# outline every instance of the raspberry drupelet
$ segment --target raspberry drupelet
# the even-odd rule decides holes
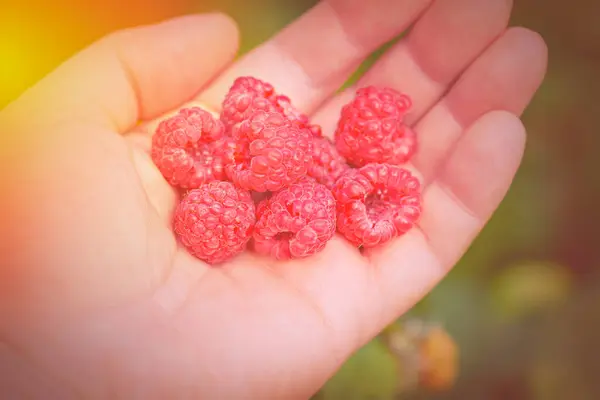
[[[337,229],[346,239],[357,247],[370,248],[384,244],[394,237],[402,235],[411,229],[418,220],[422,210],[420,182],[408,170],[398,166],[387,164],[370,163],[358,169],[350,170],[339,179],[334,186],[332,191],[337,203]]]

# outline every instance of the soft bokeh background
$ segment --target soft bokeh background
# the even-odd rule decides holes
[[[414,310],[357,353],[316,397],[323,399],[501,399],[580,400],[600,398],[600,277],[597,271],[600,265],[600,159],[597,155],[600,143],[600,112],[594,111],[600,87],[600,79],[592,73],[600,69],[600,3],[592,0],[565,2],[542,0],[516,0],[512,24],[527,26],[540,32],[549,44],[550,63],[547,79],[523,118],[530,135],[524,163],[506,200],[465,257],[447,278]],[[153,22],[184,13],[217,10],[225,11],[238,21],[242,34],[242,53],[254,47],[313,5],[316,1],[244,0],[146,0],[30,1],[0,0],[0,108],[66,58],[99,37],[116,29]]]

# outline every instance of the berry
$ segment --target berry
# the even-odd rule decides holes
[[[306,128],[310,130],[316,138],[322,136],[320,125],[310,124],[308,117],[297,109],[292,103],[288,96],[277,95],[272,85],[256,78],[250,77],[240,77],[235,80],[226,96],[222,106],[221,119],[225,126],[229,128],[246,120],[257,111],[274,112],[282,113],[285,117],[296,124],[301,128]]]
[[[339,177],[350,168],[343,157],[338,152],[333,143],[326,137],[314,138],[313,145],[312,162],[309,166],[308,171],[308,175],[327,187],[331,189]]]
[[[320,252],[335,233],[336,226],[335,201],[331,192],[328,188],[309,178],[305,178],[274,194],[269,198],[261,202],[257,207],[257,220],[253,234],[254,250],[258,253],[272,256],[277,259],[303,258]]]
[[[390,88],[365,87],[358,90],[353,100],[342,109],[333,141],[323,136],[321,126],[311,123],[309,117],[293,105],[289,97],[276,92],[272,85],[255,77],[245,76],[235,80],[225,98],[219,119],[199,107],[185,108],[160,123],[152,140],[151,158],[170,185],[188,190],[175,211],[173,223],[175,232],[184,246],[194,255],[210,264],[225,262],[244,250],[251,237],[256,252],[280,259],[304,258],[322,251],[337,230],[357,247],[372,248],[406,232],[415,225],[421,214],[420,181],[398,165],[409,160],[416,150],[416,135],[403,121],[412,104],[409,97]]]
[[[272,85],[256,78],[250,77],[239,77],[233,83],[223,102],[220,118],[228,130],[233,126],[242,122],[258,111],[273,112],[281,112],[275,102],[276,93]]]
[[[182,109],[175,115],[161,122],[152,138],[151,158],[169,184],[186,189],[192,189],[212,180],[225,179],[225,165],[230,161],[232,154],[232,141],[224,136],[224,128],[221,122],[213,117],[209,112],[197,107]]]
[[[384,243],[395,237],[403,234],[410,230],[420,217],[421,211],[421,203],[420,182],[407,170],[396,165],[371,163],[364,166],[359,169],[351,170],[338,179],[332,190],[334,196],[337,202],[337,229],[349,241],[358,247],[371,248]]]
[[[265,98],[270,99],[276,95],[274,89],[272,85],[259,79],[252,77],[247,76],[243,77],[240,77],[235,80],[230,88],[230,92],[252,92],[260,96]]]
[[[412,103],[409,97],[390,88],[381,89],[370,86],[358,90],[354,99],[343,107],[335,134],[335,143],[340,154],[345,157],[350,164],[356,167],[361,167],[369,163],[385,163],[399,165],[404,163],[410,159],[416,150],[416,136],[413,130],[403,123],[404,116],[410,110]]]
[[[293,121],[297,121],[301,124],[308,124],[308,117],[297,109],[295,106],[293,106],[289,97],[282,95],[277,95],[274,100],[274,103],[283,114],[288,118]]]
[[[254,114],[259,111],[262,111],[272,113],[278,112],[277,107],[268,99],[259,94],[252,91],[231,91],[227,96],[223,103],[220,118],[224,125],[229,129],[235,125],[239,124],[248,119]]]
[[[314,137],[322,137],[322,131],[320,126],[315,124],[311,124],[307,115],[306,115],[301,112],[292,104],[290,99],[286,96],[281,95],[277,95],[274,100],[275,104],[280,112],[282,112],[287,118],[296,123],[302,128],[306,128],[310,130]]]
[[[308,166],[312,158],[313,139],[309,130],[303,129],[292,123],[280,113],[269,113],[258,111],[232,130],[233,138],[236,142],[236,150],[232,162],[227,168],[227,174],[235,184],[245,189],[261,192],[269,191],[274,192],[288,186],[307,174]]]
[[[249,192],[236,187],[229,182],[219,181],[212,181],[188,192],[183,198],[175,210],[174,219],[174,230],[182,243],[194,256],[210,264],[218,264],[230,259],[244,250],[251,236],[251,231],[255,222],[255,207]]]

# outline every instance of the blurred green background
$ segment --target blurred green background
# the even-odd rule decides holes
[[[435,290],[406,316],[358,352],[320,392],[316,399],[511,399],[569,400],[600,399],[600,353],[597,349],[600,338],[600,250],[600,159],[597,155],[600,143],[600,112],[595,111],[600,79],[592,73],[600,70],[600,1],[572,1],[516,0],[511,25],[522,25],[540,32],[549,45],[549,70],[544,84],[522,118],[528,130],[528,146],[523,164],[507,198],[461,262]],[[143,1],[93,0],[79,3],[70,0],[9,2],[0,2],[0,108],[74,52],[112,30],[144,23],[150,23],[187,12],[221,10],[236,18],[242,33],[242,53],[254,47],[314,5],[316,1],[244,0],[206,1],[199,0]]]

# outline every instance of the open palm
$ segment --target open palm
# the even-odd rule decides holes
[[[7,373],[0,378],[4,393],[26,393],[45,398],[199,398],[216,399],[259,398],[309,398],[352,353],[424,296],[460,258],[504,196],[522,157],[526,133],[518,117],[540,84],[546,68],[546,48],[540,36],[522,28],[506,29],[511,1],[323,1],[270,40],[230,66],[238,41],[234,24],[221,14],[189,16],[108,36],[75,56],[2,112],[3,131],[11,135],[14,155],[8,169],[12,184],[2,241],[9,244],[2,260],[1,359]],[[278,262],[246,252],[221,268],[212,268],[187,254],[171,234],[170,219],[177,197],[149,159],[150,136],[158,118],[192,102],[217,111],[221,100],[235,77],[249,75],[267,80],[331,134],[342,105],[352,97],[354,89],[334,93],[364,57],[414,23],[412,30],[386,53],[358,83],[391,86],[409,94],[415,103],[411,121],[417,131],[421,147],[410,167],[424,181],[424,213],[417,229],[364,256],[340,237],[334,238],[323,252],[302,261]]]

